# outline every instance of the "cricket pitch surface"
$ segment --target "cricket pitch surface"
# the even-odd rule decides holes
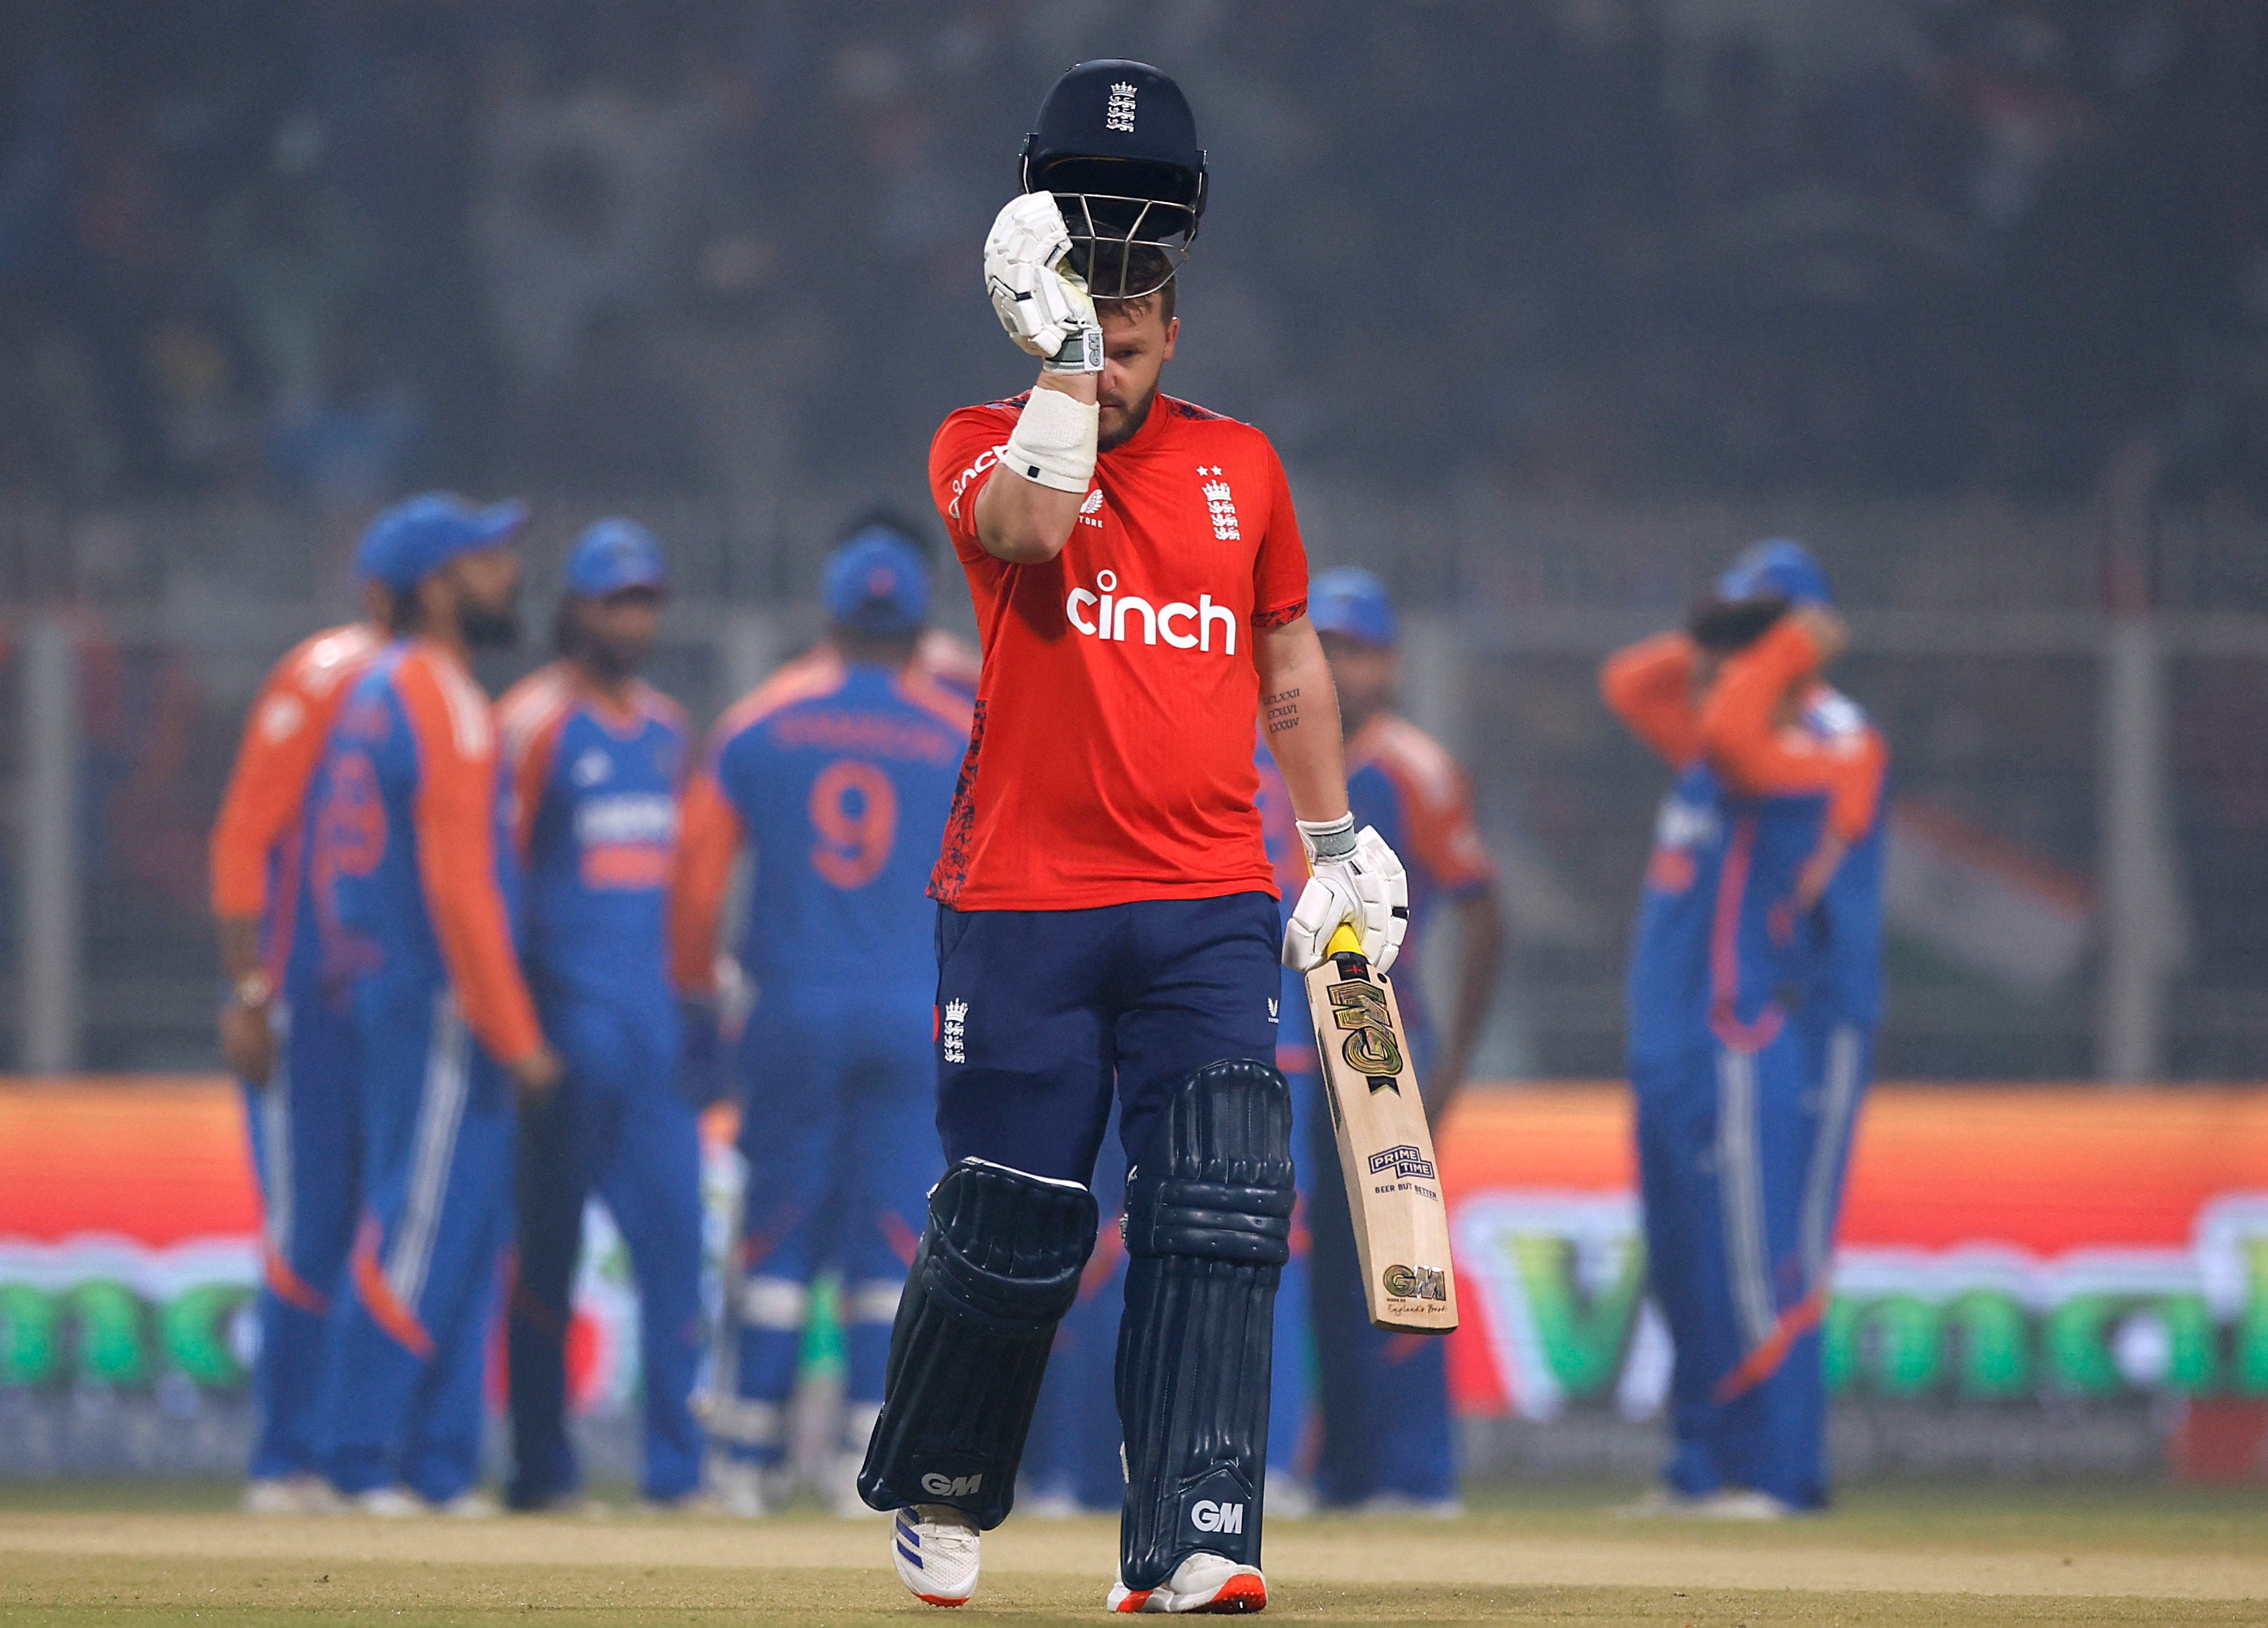
[[[2268,1623],[2268,1494],[2140,1488],[2058,1492],[1972,1486],[1857,1490],[1831,1514],[1767,1527],[1616,1518],[1607,1506],[1630,1490],[1549,1488],[1493,1494],[1462,1519],[1322,1518],[1271,1523],[1265,1544],[1273,1622],[1687,1624]],[[216,1507],[226,1491],[21,1483],[0,1487],[0,1624],[187,1621],[291,1624],[353,1617],[406,1626],[524,1621],[640,1628],[659,1624],[863,1624],[937,1617],[902,1592],[885,1560],[886,1525],[796,1512],[759,1522],[630,1513],[483,1520],[253,1519]],[[1097,1620],[1116,1561],[1116,1522],[1017,1518],[987,1539],[978,1599],[954,1619],[1053,1624]]]

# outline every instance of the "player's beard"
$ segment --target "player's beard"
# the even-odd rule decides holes
[[[508,602],[500,606],[464,605],[460,612],[460,628],[467,647],[473,649],[504,649],[515,646],[519,637],[519,624],[516,603]]]
[[[578,655],[599,678],[608,683],[620,682],[634,676],[641,670],[650,651],[645,641],[629,642],[604,640],[585,630]]]
[[[1123,415],[1117,429],[1101,431],[1098,440],[1098,451],[1108,451],[1123,444],[1139,432],[1154,404],[1160,386],[1154,384],[1138,401],[1130,406],[1111,398],[1103,398],[1102,405],[1118,407]]]

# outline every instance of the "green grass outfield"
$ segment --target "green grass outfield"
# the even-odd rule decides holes
[[[1268,1536],[1272,1620],[1319,1622],[1710,1624],[2268,1623],[2268,1493],[2153,1488],[2054,1491],[1965,1486],[1859,1488],[1830,1515],[1768,1528],[1616,1519],[1606,1508],[1631,1488],[1552,1487],[1496,1492],[1462,1520],[1324,1519],[1275,1523]],[[230,1488],[59,1483],[0,1485],[0,1623],[232,1622],[284,1624],[353,1618],[409,1626],[525,1621],[638,1628],[664,1624],[865,1624],[932,1617],[901,1591],[884,1560],[885,1527],[800,1513],[757,1522],[636,1514],[486,1521],[250,1520],[229,1512]],[[1034,1624],[1095,1620],[1116,1557],[1112,1522],[1018,1520],[987,1540],[984,1587],[963,1617]]]

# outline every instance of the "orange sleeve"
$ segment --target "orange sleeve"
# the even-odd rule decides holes
[[[325,698],[313,697],[302,681],[301,650],[296,649],[272,670],[248,716],[210,843],[210,903],[216,918],[259,917],[268,906],[269,860],[286,830],[297,819],[323,745],[339,685]]]
[[[569,714],[563,708],[543,722],[511,757],[509,768],[512,795],[510,814],[516,857],[524,866],[530,857],[534,828],[541,809],[556,752]]]
[[[1601,671],[1602,696],[1631,731],[1675,767],[1682,768],[1702,753],[1701,722],[1691,700],[1691,684],[1698,651],[1690,638],[1682,633],[1664,633],[1628,647],[1612,655]]]
[[[1024,397],[997,406],[963,407],[948,415],[932,443],[929,473],[933,500],[946,525],[959,558],[965,565],[990,559],[977,538],[976,515],[976,498],[998,466],[998,454],[1012,435]]]
[[[421,652],[399,664],[397,682],[418,748],[419,781],[413,812],[425,900],[448,972],[470,1029],[497,1060],[510,1066],[538,1051],[544,1042],[512,943],[497,868],[496,838],[497,768],[495,730],[486,700],[462,673],[437,671],[437,658]]]
[[[672,979],[682,994],[706,996],[715,992],[718,944],[725,893],[742,834],[739,816],[712,773],[705,769],[694,775],[684,796],[669,905],[669,927]]]
[[[1848,841],[1864,834],[1873,823],[1887,766],[1887,752],[1878,734],[1871,730],[1836,741],[1821,741],[1800,730],[1780,727],[1777,720],[1784,697],[1818,668],[1819,650],[1808,630],[1792,619],[1780,621],[1756,642],[1727,660],[1701,713],[1702,747],[1734,788],[1749,794],[1824,793],[1830,796],[1830,828]]]
[[[1495,880],[1495,864],[1476,827],[1469,780],[1461,768],[1451,766],[1447,785],[1429,785],[1427,777],[1403,772],[1388,764],[1388,773],[1403,796],[1406,832],[1412,854],[1429,869],[1442,890],[1451,895],[1472,894]]]

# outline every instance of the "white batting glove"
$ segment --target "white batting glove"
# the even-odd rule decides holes
[[[1094,304],[1082,281],[1064,264],[1071,245],[1058,207],[1051,194],[1043,192],[1020,194],[998,213],[985,243],[983,259],[987,291],[1003,327],[1020,348],[1041,358],[1045,371],[1099,374],[1102,369],[1102,346]]]
[[[1285,965],[1301,972],[1322,963],[1329,939],[1342,922],[1353,925],[1365,956],[1380,972],[1390,972],[1407,932],[1408,883],[1404,866],[1373,826],[1355,832],[1351,815],[1326,824],[1298,822],[1298,830],[1312,873],[1285,927],[1282,956]]]

